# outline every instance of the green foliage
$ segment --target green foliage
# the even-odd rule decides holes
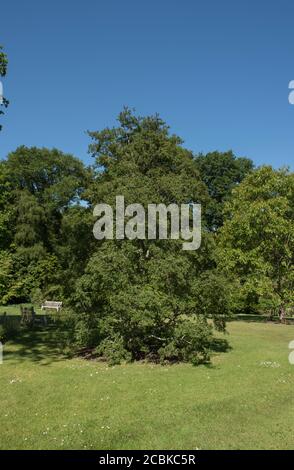
[[[244,179],[246,175],[252,171],[253,167],[253,163],[250,159],[244,158],[236,158],[231,151],[223,153],[214,151],[205,155],[198,155],[195,160],[201,176],[208,189],[211,200],[206,209],[206,216],[208,225],[213,232],[223,225],[224,220],[223,213],[224,205],[231,197],[232,190]]]
[[[161,347],[158,352],[161,362],[165,360],[188,361],[194,365],[209,362],[210,358],[210,349],[213,338],[211,325],[208,324],[204,316],[198,316],[193,319],[180,321],[177,325],[173,332],[173,334],[167,344]]]
[[[97,319],[92,315],[88,313],[84,313],[79,312],[79,315],[70,315],[69,319],[70,323],[73,333],[72,337],[74,342],[73,346],[79,349],[88,348],[95,348],[100,340],[100,331],[98,325]]]
[[[3,48],[0,44],[0,78],[5,76],[7,72],[8,60],[7,55],[3,52]],[[0,115],[3,115],[4,113],[3,109],[1,109],[2,108],[7,108],[7,107],[9,103],[7,99],[3,97],[3,101],[0,105]],[[2,128],[2,125],[0,125],[0,132]]]
[[[233,193],[233,197],[226,207],[226,221],[220,235],[219,242],[219,259],[224,271],[236,277],[239,283],[238,293],[240,305],[248,311],[281,311],[294,303],[294,271],[293,267],[294,247],[294,174],[286,170],[275,171],[270,167],[263,167],[247,177]]]
[[[79,205],[69,206],[63,214],[60,226],[60,239],[58,245],[55,246],[56,255],[58,258],[59,271],[58,278],[59,282],[62,287],[64,294],[68,296],[68,293],[72,292],[74,284],[84,271],[90,255],[94,248],[95,242],[93,235],[93,217],[91,208]]]
[[[6,75],[8,62],[7,55],[3,52],[3,48],[4,47],[0,46],[0,76],[3,77]]]
[[[216,270],[211,269],[211,270],[205,272],[196,278],[193,288],[193,294],[196,301],[196,310],[205,317],[212,318],[215,328],[219,331],[225,331],[225,318],[228,318],[235,309],[236,305],[236,290],[238,289],[238,285],[235,279],[233,278],[226,277],[220,269]]]
[[[100,343],[96,349],[96,353],[106,359],[111,366],[121,364],[122,361],[127,361],[127,362],[131,360],[131,353],[127,351],[124,345],[124,341],[123,337],[118,334],[114,334],[111,338],[106,338]]]
[[[85,268],[85,273],[77,282],[72,301],[73,308],[76,313],[80,343],[84,341],[83,347],[93,347],[93,341],[97,341],[96,346],[115,343],[114,338],[120,338],[117,346],[120,352],[122,347],[135,359],[148,358],[159,359],[165,348],[175,348],[178,359],[196,361],[208,358],[209,342],[211,338],[204,327],[209,315],[217,316],[222,306],[212,308],[207,304],[206,309],[198,302],[195,293],[197,278],[207,272],[214,264],[213,254],[214,242],[212,235],[204,231],[202,247],[196,252],[183,252],[181,240],[106,240],[97,242]],[[169,135],[168,128],[158,116],[144,118],[135,116],[126,108],[119,116],[119,127],[90,133],[93,142],[89,148],[95,158],[95,177],[87,192],[87,198],[94,204],[102,202],[114,205],[116,195],[124,195],[126,205],[140,201],[146,210],[148,203],[182,204],[192,202],[206,204],[209,200],[207,190],[201,179],[195,162],[191,153],[184,149],[179,138]],[[193,316],[194,320],[190,325],[191,331],[186,343],[177,332],[184,328],[183,316]],[[189,330],[187,326],[185,336]]]
[[[234,312],[283,312],[294,303],[293,239],[294,175],[286,170],[275,171],[269,167],[253,170],[253,163],[245,158],[237,158],[230,152],[195,156],[184,148],[180,138],[170,134],[168,126],[157,116],[139,117],[126,107],[119,116],[117,127],[88,133],[92,141],[89,148],[95,163],[89,168],[72,156],[56,150],[20,147],[0,163],[0,302],[4,304],[29,301],[39,304],[45,299],[61,300],[72,309],[58,324],[61,344],[71,345],[74,351],[94,351],[113,364],[132,359],[149,359],[157,361],[189,361],[195,364],[208,361],[214,341],[213,330],[225,331],[225,319]],[[98,203],[107,203],[114,207],[117,194],[124,196],[125,205],[140,202],[146,210],[149,203],[179,204],[200,203],[203,209],[201,248],[196,251],[182,251],[182,240],[95,240],[93,236],[93,207]]]
[[[44,299],[43,300],[43,295],[41,289],[39,288],[34,288],[30,293],[30,302],[34,305],[41,305]]]
[[[65,154],[56,149],[51,150],[44,148],[40,149],[35,147],[29,148],[22,146],[15,151],[9,154],[5,163],[7,174],[7,178],[16,192],[25,191],[34,197],[37,203],[41,204],[46,211],[50,213],[58,212],[65,209],[71,204],[78,201],[84,189],[85,181],[87,177],[87,173],[81,161],[68,154]]]
[[[77,249],[78,240],[82,241],[80,236],[85,229],[82,223],[78,233],[77,219],[74,224],[76,237],[75,243],[68,243],[68,225],[64,222],[70,218],[70,214],[79,211],[82,220],[87,209],[77,205],[86,186],[90,173],[79,160],[70,155],[54,150],[20,147],[16,151],[9,154],[6,160],[0,162],[0,264],[3,268],[0,278],[0,302],[21,302],[30,300],[31,292],[40,289],[44,298],[48,295],[55,295],[59,298],[63,297],[66,290],[72,281],[71,274],[76,277],[81,268],[83,257],[87,251],[81,255],[82,247]],[[69,248],[61,250],[67,243]],[[68,283],[63,282],[65,274]],[[66,274],[63,267],[67,267]],[[89,228],[89,239],[91,232]]]
[[[4,250],[0,251],[0,298],[2,299],[2,303],[6,303],[9,299],[8,297],[7,299],[7,292],[9,289],[13,281],[13,261],[11,253],[8,252]]]

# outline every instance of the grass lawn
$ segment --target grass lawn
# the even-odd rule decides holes
[[[4,306],[0,305],[0,315],[2,315],[5,311],[7,315],[19,316],[20,314],[20,305],[16,304],[14,305],[10,305]],[[44,314],[44,313],[39,306],[34,306],[34,308],[35,312],[39,315]],[[26,307],[32,306],[32,304],[24,303],[23,306]]]
[[[230,351],[216,354],[211,367],[204,366],[194,367],[188,364],[166,366],[138,363],[109,368],[105,363],[62,357],[58,351],[49,331],[35,332],[34,338],[23,336],[19,344],[11,342],[5,345],[3,363],[0,367],[1,400],[0,405],[0,449],[198,449],[294,449],[294,367],[288,363],[288,343],[294,339],[294,326],[237,321],[228,324]]]

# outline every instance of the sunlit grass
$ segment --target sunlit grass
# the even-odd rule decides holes
[[[7,315],[11,315],[16,316],[21,315],[20,306],[19,304],[14,304],[16,305],[0,305],[0,315],[3,315],[5,311]],[[44,313],[44,310],[43,312],[38,304],[38,306],[34,305],[34,309],[37,314],[39,315]],[[33,304],[25,303],[21,305],[24,307],[31,307],[32,305]]]
[[[22,337],[19,343],[11,342],[5,345],[4,362],[0,367],[0,383],[1,391],[0,414],[1,427],[0,448],[5,449],[174,449],[294,449],[294,367],[288,362],[288,342],[294,339],[294,327],[267,323],[232,322],[228,326],[228,339],[232,350],[214,355],[211,367],[204,366],[196,367],[186,364],[163,366],[139,363],[117,366],[111,369],[104,363],[79,359],[70,359],[61,355],[49,331],[34,333],[33,342],[31,336]]]

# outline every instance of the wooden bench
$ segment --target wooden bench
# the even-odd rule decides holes
[[[62,306],[62,302],[54,301],[48,301],[46,300],[41,306],[41,310],[46,309],[55,309],[58,313],[61,310]]]

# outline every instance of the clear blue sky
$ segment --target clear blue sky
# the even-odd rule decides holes
[[[269,163],[275,166],[292,165],[294,160],[294,107],[288,104],[288,84],[294,77],[294,0],[266,1],[258,0],[124,0],[10,0],[1,4],[0,14],[1,20],[0,40],[9,56],[9,72],[4,82],[5,92],[11,103],[3,122],[4,127],[0,137],[0,157],[4,156],[19,145],[55,147],[74,154],[88,162],[87,148],[89,141],[85,131],[114,125],[117,115],[124,105],[135,107],[140,114],[159,113],[170,125],[172,131],[183,138],[186,146],[196,152],[232,149],[237,155],[251,157],[256,164]]]

